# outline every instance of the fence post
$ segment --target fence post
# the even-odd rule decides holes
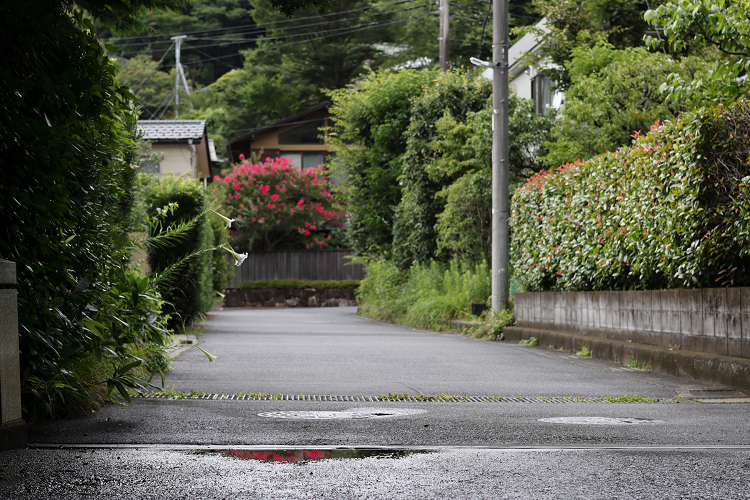
[[[21,405],[18,318],[16,280],[16,263],[0,259],[0,449],[5,449],[25,447],[27,443],[26,424],[22,418]]]

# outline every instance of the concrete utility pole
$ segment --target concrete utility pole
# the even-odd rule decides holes
[[[186,35],[177,36],[170,38],[176,42],[175,48],[176,68],[175,97],[175,118],[178,118],[179,100],[179,94],[180,82],[181,80],[188,95],[190,95],[190,91],[187,85],[183,67],[182,66],[180,61],[181,55],[181,43],[184,38],[186,38]]]
[[[493,134],[492,165],[492,274],[491,280],[492,292],[492,310],[497,313],[507,307],[509,296],[509,137],[508,129],[509,123],[509,88],[508,59],[509,36],[508,29],[508,0],[493,0],[493,120],[492,124]]]
[[[450,13],[450,5],[449,0],[439,0],[440,5],[439,9],[440,21],[440,28],[439,26],[440,36],[438,37],[439,43],[439,63],[442,71],[448,71],[450,63],[449,42],[449,27],[450,23],[449,19]]]

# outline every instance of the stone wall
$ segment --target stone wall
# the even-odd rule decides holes
[[[225,290],[224,307],[334,307],[352,305],[356,305],[355,289],[327,289],[323,290],[311,289],[290,289],[286,290]]]
[[[528,292],[515,294],[514,305],[516,322],[519,327],[543,329],[604,337],[675,349],[694,351],[728,356],[750,358],[750,288],[718,288],[691,290],[580,292]]]

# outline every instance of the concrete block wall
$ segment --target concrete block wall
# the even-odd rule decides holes
[[[0,449],[26,447],[26,424],[22,419],[20,377],[17,299],[15,263],[0,259]]]
[[[663,347],[737,357],[750,358],[750,288],[714,288],[716,289],[588,292],[527,292],[515,294],[514,303],[516,322],[519,327],[535,328],[604,337]]]

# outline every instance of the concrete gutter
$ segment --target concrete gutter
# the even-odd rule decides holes
[[[503,332],[506,340],[515,342],[535,337],[538,341],[538,345],[573,352],[580,351],[583,345],[592,352],[592,357],[626,365],[631,359],[641,366],[647,366],[647,370],[700,381],[720,384],[750,390],[750,359],[732,357],[691,351],[673,350],[650,345],[634,343],[599,337],[523,327],[504,327]]]
[[[179,334],[175,336],[175,342],[166,348],[166,351],[170,358],[170,359],[174,359],[191,349],[199,343],[196,335],[192,334]]]

